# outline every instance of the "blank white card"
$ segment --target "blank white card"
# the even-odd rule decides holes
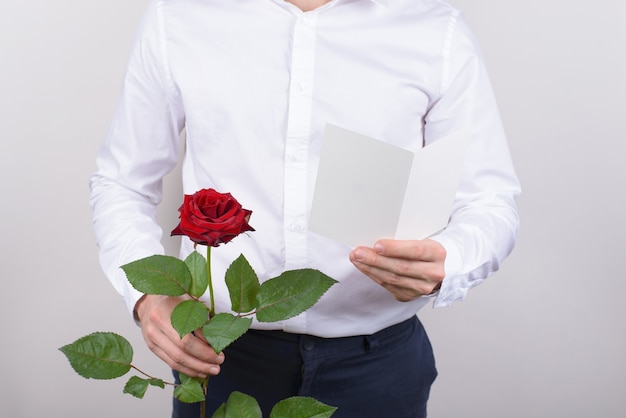
[[[423,239],[443,229],[447,224],[458,185],[466,149],[467,135],[460,131],[440,139],[414,153],[404,149],[334,125],[327,125],[324,135],[309,224],[311,231],[352,246],[365,245],[370,246],[377,240],[383,238],[408,239]]]

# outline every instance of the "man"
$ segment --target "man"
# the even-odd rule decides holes
[[[132,51],[119,106],[109,135],[98,156],[98,170],[91,179],[94,224],[104,270],[138,320],[148,347],[178,373],[211,378],[207,398],[209,417],[234,389],[257,397],[266,415],[276,401],[299,393],[338,407],[335,417],[423,417],[436,370],[429,341],[415,313],[429,301],[440,307],[464,298],[468,290],[492,274],[512,249],[519,224],[514,202],[519,189],[493,95],[476,42],[459,12],[442,0],[239,0],[235,1],[157,0],[148,9]],[[177,164],[178,140],[183,127],[187,134],[182,176],[186,195],[208,187],[233,194],[252,214],[253,234],[238,238],[212,252],[212,275],[220,278],[231,261],[243,252],[263,281],[292,268],[314,267],[339,281],[314,307],[297,317],[280,323],[259,324],[218,356],[202,338],[187,334],[181,341],[168,320],[178,298],[141,295],[129,285],[119,265],[163,251],[154,209],[161,200],[161,178]],[[413,151],[460,130],[467,130],[469,145],[448,227],[429,239],[405,241],[383,239],[354,249],[308,231],[307,226],[322,137],[326,124],[334,124]],[[230,306],[224,283],[216,280],[216,311],[228,311]],[[174,417],[197,417],[195,406],[174,402]],[[186,256],[194,246],[183,238],[181,257]],[[385,170],[384,160],[376,170]]]

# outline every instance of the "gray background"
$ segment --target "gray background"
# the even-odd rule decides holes
[[[453,0],[465,12],[482,45],[500,106],[524,193],[519,202],[522,224],[517,248],[498,274],[472,292],[466,302],[444,309],[425,308],[421,313],[436,351],[440,375],[433,389],[429,415],[434,418],[478,417],[622,418],[626,370],[625,303],[626,284],[624,163],[626,132],[623,113],[626,108],[626,3],[621,0],[535,0],[517,1]],[[0,417],[168,417],[170,390],[151,390],[143,401],[121,394],[124,380],[86,381],[75,374],[57,348],[95,330],[115,331],[131,339],[136,349],[135,364],[159,376],[168,377],[168,371],[142,346],[139,334],[118,297],[99,269],[90,221],[87,180],[94,167],[94,155],[109,126],[133,33],[148,0],[1,0],[0,23],[0,225],[2,290],[0,304],[2,370],[0,400]],[[175,225],[177,201],[159,212],[167,229]],[[168,190],[178,193],[175,176],[167,179]],[[172,252],[177,240],[166,238],[167,246]]]

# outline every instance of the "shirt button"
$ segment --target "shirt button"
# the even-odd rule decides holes
[[[289,229],[292,231],[297,232],[302,232],[306,229],[305,228],[302,224],[298,223],[293,223],[289,225]]]
[[[303,154],[299,153],[288,153],[286,156],[286,160],[291,163],[301,163],[304,159]]]

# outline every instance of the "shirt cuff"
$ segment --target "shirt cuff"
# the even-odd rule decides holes
[[[119,276],[119,283],[122,283],[123,288],[120,293],[122,293],[124,301],[128,311],[133,319],[138,326],[139,322],[137,319],[134,311],[136,304],[139,300],[144,294],[136,290],[130,283],[126,277],[124,271],[120,268],[118,272]]]
[[[434,299],[433,306],[436,308],[449,306],[456,301],[464,301],[470,287],[468,278],[463,272],[463,259],[457,246],[452,239],[443,235],[440,235],[429,238],[440,243],[446,249],[446,258],[444,263],[445,277],[438,292],[433,294]]]

